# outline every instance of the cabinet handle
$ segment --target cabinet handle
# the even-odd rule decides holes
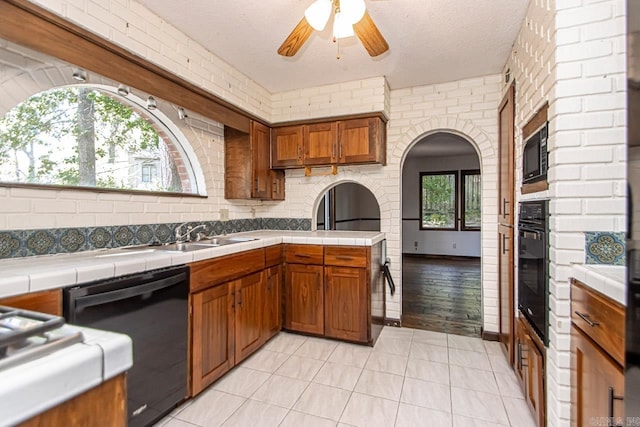
[[[238,296],[238,300],[237,305],[242,305],[242,291],[241,289],[237,291]]]
[[[510,202],[510,201],[503,197],[503,201],[502,208],[503,217],[509,216],[509,214],[510,213],[506,212],[506,205],[511,203]]]
[[[336,145],[334,144],[332,144],[332,156],[331,154],[332,159],[335,159]]]
[[[517,346],[517,362],[518,370],[522,370],[522,345],[520,341],[518,341]]]
[[[502,253],[503,255],[507,253],[508,251],[508,249],[506,249],[506,240],[510,239],[509,238],[506,234],[503,234],[502,237]]]
[[[301,147],[302,146],[298,145],[297,150],[298,159],[300,160],[301,158]]]
[[[311,256],[310,255],[302,254],[297,254],[294,256],[301,258],[311,258]]]
[[[339,142],[338,152],[338,156],[340,160],[342,157],[342,146]]]
[[[336,259],[347,261],[349,261],[353,260],[353,258],[348,256],[336,256]]]
[[[591,320],[589,315],[584,313],[578,312],[580,311],[575,311],[575,314],[587,323],[589,326],[594,327],[599,325],[599,322],[593,321]]]
[[[622,427],[623,424],[614,423],[614,400],[620,400],[620,401],[624,400],[624,396],[617,396],[615,395],[613,387],[609,387],[608,390],[608,399],[609,419],[610,425],[614,426],[618,426]]]

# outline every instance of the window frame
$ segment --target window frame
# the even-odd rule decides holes
[[[482,226],[467,226],[465,222],[466,203],[466,194],[465,177],[467,176],[476,175],[480,176],[480,189],[481,193],[480,202],[480,215],[482,216],[482,175],[480,169],[468,169],[466,170],[461,170],[460,173],[461,177],[460,182],[461,188],[460,195],[461,193],[460,205],[461,203],[460,228],[461,231],[480,231]],[[482,217],[480,222],[482,223]]]
[[[419,229],[426,231],[458,231],[458,224],[459,220],[458,216],[459,212],[458,201],[459,194],[458,175],[458,170],[452,171],[440,171],[420,172],[419,177]],[[445,228],[425,227],[423,224],[423,217],[424,207],[422,194],[423,190],[423,176],[434,176],[436,175],[453,175],[454,179],[454,226],[451,228]]]

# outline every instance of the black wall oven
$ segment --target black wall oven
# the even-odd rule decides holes
[[[122,333],[131,337],[133,342],[133,366],[127,373],[127,410],[129,427],[147,426],[152,424],[187,398],[188,307],[189,271],[184,265],[145,272],[66,288],[63,293],[65,319],[72,324]]]
[[[518,227],[518,308],[522,314],[530,323],[539,335],[545,345],[548,345],[549,302],[548,279],[548,223],[547,219],[548,207],[548,201],[529,201],[520,203],[520,211]]]

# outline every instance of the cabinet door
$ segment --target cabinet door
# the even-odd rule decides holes
[[[269,172],[270,166],[270,128],[256,121],[252,122],[250,137],[251,145],[252,175],[252,190],[251,192],[252,198],[271,199],[272,184],[271,186],[271,176]]]
[[[515,88],[512,83],[499,106],[499,143],[498,156],[499,166],[498,187],[499,191],[498,196],[498,223],[509,225],[514,225],[514,188],[515,184],[514,163],[514,132],[515,110]]]
[[[303,130],[303,125],[293,126],[274,128],[273,131],[271,145],[271,168],[283,168],[298,167],[302,166]]]
[[[514,364],[514,275],[513,238],[513,228],[499,224],[498,229],[498,259],[499,263],[498,268],[499,310],[499,322],[500,340],[505,347],[510,364]]]
[[[286,264],[286,275],[285,279],[286,299],[285,322],[286,328],[291,330],[316,334],[324,334],[324,306],[323,277],[323,267],[319,265]]]
[[[342,121],[338,122],[338,163],[342,164],[361,163],[385,163],[384,159],[386,148],[383,148],[384,144],[384,133],[382,121],[378,118],[364,118]]]
[[[367,342],[368,337],[367,328],[367,304],[368,298],[366,269],[360,268],[336,267],[325,267],[325,336],[354,341]]]
[[[605,425],[623,425],[624,409],[623,393],[624,389],[624,375],[621,367],[598,346],[573,325],[571,338],[572,348],[571,385],[572,397],[571,401],[572,415],[571,425],[577,427],[595,425],[594,420]],[[611,420],[611,424],[607,423]]]
[[[526,376],[527,380],[525,393],[527,402],[537,422],[537,426],[544,426],[545,405],[544,380],[544,360],[543,356],[527,333],[525,340],[528,356],[526,366],[527,372]]]
[[[514,371],[522,389],[526,390],[526,380],[528,360],[529,354],[527,350],[527,342],[526,338],[527,334],[521,320],[517,320],[515,328],[515,350]]]
[[[337,162],[337,122],[330,122],[328,123],[321,123],[306,125],[304,127],[304,136],[303,140],[304,154],[303,165],[325,165]]]
[[[272,187],[270,200],[285,200],[285,174],[283,170],[270,170],[270,181]]]
[[[233,290],[228,282],[192,295],[192,396],[194,396],[233,367],[234,363],[234,327],[233,304]]]
[[[235,289],[235,362],[237,364],[251,354],[262,344],[261,337],[263,310],[263,271],[244,277],[233,282]]]
[[[263,313],[263,342],[275,335],[280,331],[282,323],[282,302],[281,298],[282,276],[282,267],[277,265],[265,270],[266,277]]]

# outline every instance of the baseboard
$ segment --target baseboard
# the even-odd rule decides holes
[[[384,325],[387,326],[397,327],[401,327],[401,323],[400,319],[386,318],[384,320]]]
[[[482,339],[488,341],[500,341],[500,335],[498,332],[484,331],[482,333]]]

